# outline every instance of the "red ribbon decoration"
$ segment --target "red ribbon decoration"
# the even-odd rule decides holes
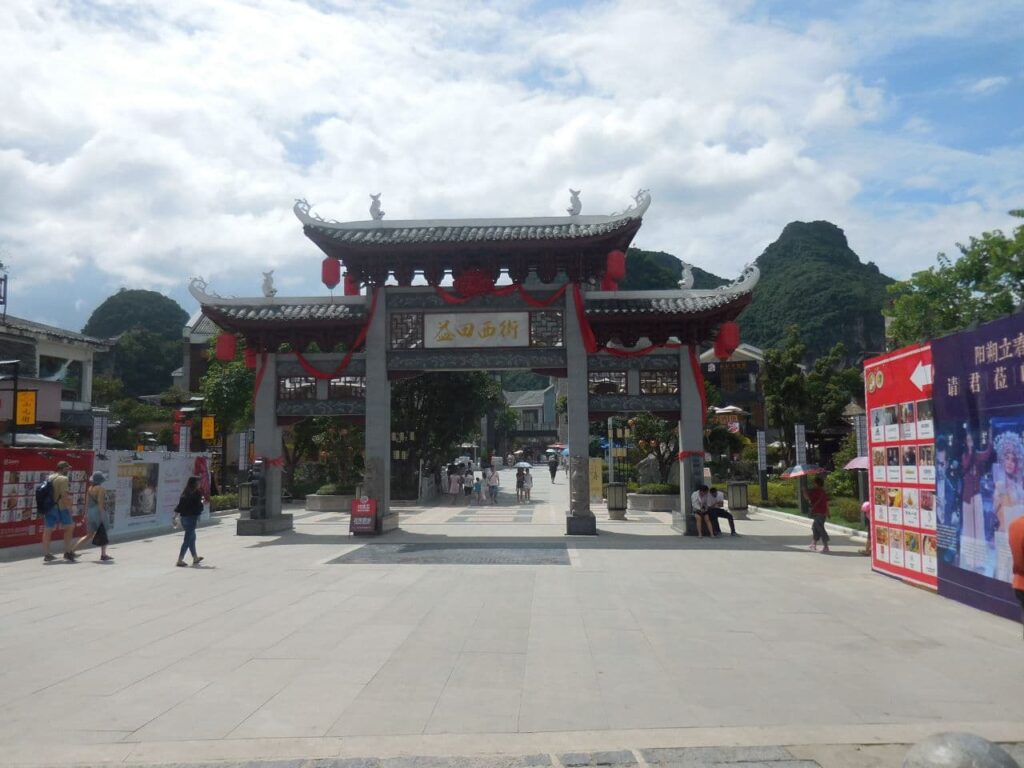
[[[683,461],[689,457],[698,455],[703,456],[704,452],[702,451],[678,451],[678,460]]]
[[[707,412],[707,395],[704,383],[704,379],[698,358],[694,346],[690,345],[688,348],[690,363],[696,385],[698,389],[701,402],[701,418],[702,428],[706,424]]]
[[[328,373],[321,371],[315,367],[299,352],[295,352],[296,359],[305,372],[315,379],[333,379],[340,375],[348,366],[356,349],[360,347],[364,341],[374,317],[380,288],[374,288],[367,320],[357,338],[348,351],[343,359],[333,371]]]
[[[530,295],[521,284],[516,283],[508,286],[494,287],[486,293],[498,296],[507,296],[518,291],[523,300],[529,305],[538,308],[548,307],[563,296],[569,284],[562,285],[551,297],[544,299],[537,299]],[[434,290],[440,298],[447,303],[456,305],[465,303],[475,296],[461,296],[452,293],[437,285]]]
[[[577,283],[573,283],[573,295],[577,319],[585,350],[589,355],[598,352],[598,346],[591,326],[585,315],[581,290]]]
[[[274,458],[262,457],[258,457],[257,460],[262,461],[265,467],[282,467],[284,464],[284,460],[283,456],[279,456]]]

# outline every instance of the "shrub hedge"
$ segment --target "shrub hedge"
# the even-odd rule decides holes
[[[226,494],[214,495],[210,497],[210,502],[211,512],[223,511],[224,510],[236,509],[238,505],[238,497],[237,493],[228,493]]]

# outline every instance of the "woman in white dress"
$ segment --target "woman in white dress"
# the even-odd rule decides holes
[[[1011,582],[1013,569],[1012,554],[1009,547],[1008,531],[1010,524],[1024,513],[1024,445],[1019,435],[1013,432],[1003,432],[993,440],[998,464],[993,469],[994,481],[993,506],[997,521],[994,537],[996,556],[995,578],[1007,582]]]

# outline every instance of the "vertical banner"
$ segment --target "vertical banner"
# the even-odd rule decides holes
[[[247,429],[239,433],[238,469],[241,471],[247,471],[249,463],[249,433]]]
[[[856,414],[853,418],[853,422],[856,438],[856,446],[857,456],[868,456],[867,423],[867,414]]]
[[[599,502],[603,497],[603,459],[591,457],[589,461],[589,479],[591,500]]]
[[[866,401],[870,426],[866,431],[867,453],[870,459],[869,496],[872,506],[872,570],[934,589],[938,586],[938,576],[934,430],[932,412],[932,348],[927,345],[914,345],[866,361],[864,365]],[[858,454],[861,448],[858,429]]]
[[[31,426],[36,424],[37,418],[37,392],[34,390],[19,390],[16,394],[16,401],[15,405],[16,411],[15,422],[17,426]]]
[[[179,428],[179,438],[178,440],[179,452],[189,452],[190,450],[191,427],[186,425],[181,425]]]
[[[95,452],[106,452],[109,417],[107,410],[94,410],[92,438],[92,447]]]
[[[764,472],[767,468],[766,439],[766,433],[762,430],[758,430],[757,435],[757,453],[758,469]]]
[[[805,424],[795,424],[795,437],[796,459],[797,464],[807,464]]]
[[[204,441],[213,441],[216,436],[215,420],[214,416],[203,416],[201,420],[201,436]]]
[[[935,366],[936,490],[939,531],[939,594],[1009,618],[1017,619],[1021,612],[1011,588],[1012,562],[1007,533],[1010,524],[1024,513],[1024,324],[1024,315],[1017,314],[931,342]]]

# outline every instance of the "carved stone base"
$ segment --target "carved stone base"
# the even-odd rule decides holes
[[[236,535],[242,536],[259,535],[267,535],[293,529],[293,514],[281,514],[283,515],[265,519],[237,519]]]
[[[350,495],[331,495],[309,494],[305,500],[305,510],[311,511],[349,513],[351,510],[351,503],[357,497]]]
[[[385,533],[399,528],[399,513],[395,511],[388,511],[381,519],[381,532]]]
[[[592,515],[588,516],[576,516],[570,515],[566,517],[567,526],[566,535],[597,535],[596,517]]]

